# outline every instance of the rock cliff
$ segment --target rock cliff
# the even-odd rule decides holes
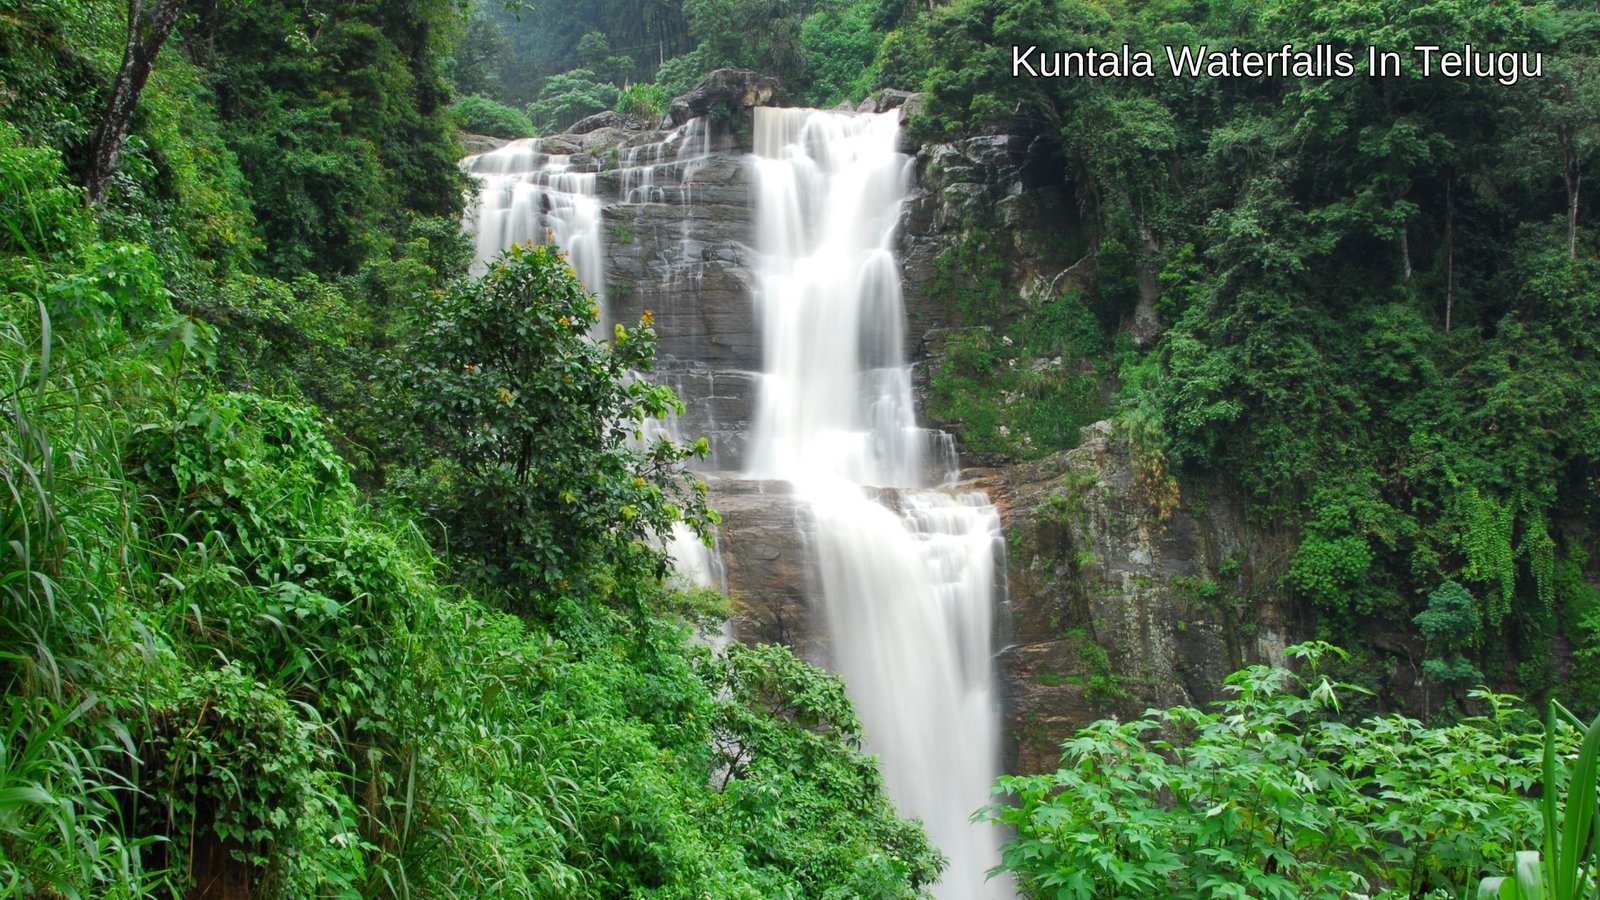
[[[1091,236],[1058,161],[1021,135],[987,134],[947,143],[903,146],[913,158],[914,186],[898,236],[908,322],[907,345],[924,407],[918,418],[952,433],[969,469],[961,488],[982,487],[1001,507],[1007,543],[1009,593],[998,621],[1008,767],[1013,772],[1053,768],[1061,740],[1094,718],[1176,703],[1201,703],[1218,696],[1222,677],[1247,661],[1277,661],[1296,628],[1272,589],[1280,544],[1249,532],[1227,489],[1179,490],[1125,433],[1103,420],[1112,379],[1069,353],[1035,359],[1005,331],[1096,282],[1087,251]],[[607,304],[614,320],[631,321],[650,308],[660,337],[657,378],[673,386],[687,407],[676,426],[684,437],[708,436],[714,453],[704,467],[724,520],[719,537],[739,640],[785,642],[813,661],[825,662],[828,642],[813,611],[807,512],[784,484],[741,478],[762,361],[753,294],[755,288],[748,110],[773,96],[771,79],[729,69],[672,105],[672,129],[604,113],[540,144],[541,152],[564,155],[574,169],[597,172]],[[999,349],[1016,382],[1072,382],[1077,394],[1032,393],[953,377],[956,348]],[[1066,449],[1038,459],[1032,436],[1007,426],[1008,407],[1028,403],[1066,438]],[[919,97],[888,90],[862,104],[863,113],[895,109],[914,117]],[[1052,404],[1077,403],[1073,416],[1049,417]]]

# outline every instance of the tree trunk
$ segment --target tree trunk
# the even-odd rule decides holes
[[[1567,223],[1569,258],[1573,260],[1577,259],[1576,248],[1577,225],[1579,205],[1579,195],[1581,179],[1581,172],[1576,164],[1576,154],[1574,160],[1569,164],[1567,177],[1568,191],[1568,198]]]
[[[1445,330],[1447,334],[1451,331],[1453,310],[1453,250],[1454,236],[1453,229],[1454,211],[1453,188],[1455,177],[1453,173],[1446,186],[1447,211],[1446,230],[1446,256],[1445,267],[1447,296],[1446,305]]]
[[[1156,305],[1159,297],[1159,280],[1155,266],[1160,254],[1161,244],[1151,227],[1141,219],[1138,225],[1140,243],[1135,262],[1139,294],[1136,306],[1131,334],[1136,345],[1141,348],[1152,346],[1160,335],[1161,324]]]
[[[1581,169],[1577,130],[1575,126],[1569,124],[1559,129],[1557,135],[1561,153],[1561,160],[1567,196],[1567,239],[1570,259],[1576,260],[1576,239]]]
[[[159,52],[175,26],[185,0],[157,0],[152,6],[141,0],[129,0],[127,41],[123,60],[112,87],[106,108],[92,144],[86,181],[88,204],[98,206],[105,200],[110,178],[117,166],[142,93]]]

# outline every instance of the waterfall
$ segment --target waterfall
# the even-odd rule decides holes
[[[527,242],[554,244],[564,250],[583,287],[597,296],[602,312],[597,332],[605,326],[603,241],[601,231],[601,203],[596,193],[596,173],[574,170],[569,156],[542,153],[539,138],[514,141],[501,148],[463,160],[463,169],[479,183],[475,201],[467,208],[467,227],[474,236],[474,257],[469,273],[479,275],[510,246]]]
[[[928,452],[934,442],[915,424],[909,368],[904,361],[904,315],[893,241],[906,191],[909,161],[897,151],[898,114],[858,115],[760,107],[754,111],[757,248],[761,254],[757,303],[765,362],[747,475],[789,480],[813,513],[815,552],[832,667],[844,677],[863,724],[867,749],[879,756],[889,793],[903,813],[919,817],[950,863],[936,896],[950,900],[1011,896],[1011,887],[984,874],[1000,860],[996,829],[968,818],[987,802],[998,770],[998,704],[991,655],[995,583],[1002,550],[998,512],[981,492],[953,496],[926,486],[954,478],[950,456]]]
[[[997,829],[968,821],[987,802],[998,767],[999,713],[992,658],[993,617],[1004,554],[998,512],[981,492],[954,493],[958,465],[950,436],[918,427],[915,417],[898,265],[893,249],[910,175],[910,160],[898,152],[898,113],[863,115],[757,108],[749,171],[727,164],[725,137],[697,118],[663,135],[518,140],[462,163],[479,184],[466,223],[475,236],[475,274],[511,245],[531,240],[561,246],[585,288],[603,297],[608,264],[617,278],[614,314],[652,307],[679,351],[655,377],[678,381],[692,409],[682,436],[676,419],[658,425],[671,438],[696,437],[725,409],[741,435],[721,434],[724,456],[707,474],[713,481],[741,465],[747,478],[789,481],[806,509],[807,549],[830,666],[844,678],[863,724],[866,749],[878,756],[888,791],[903,814],[919,817],[950,864],[935,894],[943,900],[1005,900],[1015,894],[1007,881],[984,877],[999,860]],[[746,230],[725,226],[730,209],[754,212],[755,323],[744,325],[728,307],[702,308],[699,282],[709,273],[729,281],[730,257],[746,256]],[[685,586],[718,586],[726,580],[721,558],[681,528],[662,539]],[[729,366],[738,337],[759,331],[760,374]],[[753,177],[753,211],[734,192],[728,173]],[[691,341],[664,325],[704,329]]]

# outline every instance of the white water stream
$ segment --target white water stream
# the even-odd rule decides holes
[[[467,211],[467,224],[474,236],[474,257],[469,273],[480,276],[509,246],[528,242],[553,244],[565,251],[582,285],[600,299],[602,312],[597,332],[605,325],[603,244],[601,230],[601,204],[596,191],[597,174],[571,170],[570,157],[543,153],[538,138],[516,140],[494,151],[466,158],[462,167],[480,183],[476,198]]]
[[[954,476],[953,459],[928,451],[937,444],[915,423],[909,367],[905,363],[901,288],[891,245],[906,192],[909,161],[897,151],[898,113],[864,116],[803,110],[757,108],[755,114],[757,242],[761,257],[759,308],[765,364],[748,475],[789,480],[810,507],[832,667],[844,677],[863,723],[868,750],[879,755],[889,792],[904,814],[919,816],[950,864],[936,893],[946,900],[1010,897],[1010,886],[984,876],[999,860],[996,829],[968,821],[987,802],[998,768],[998,709],[991,652],[997,566],[1003,554],[998,513],[981,492],[954,496],[925,486]]]

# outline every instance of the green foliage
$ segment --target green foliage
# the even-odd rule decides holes
[[[969,233],[934,260],[934,278],[929,288],[929,295],[937,301],[953,306],[967,323],[974,325],[993,321],[1011,313],[1016,303],[1016,290],[1006,282],[1007,265],[1004,258],[988,245],[986,237],[978,233]]]
[[[805,69],[805,58],[800,45],[802,20],[816,7],[810,2],[788,2],[784,0],[684,0],[683,9],[701,57],[702,72],[721,67],[738,67],[757,70],[778,76],[786,85],[798,78]]]
[[[1106,650],[1093,640],[1086,640],[1079,644],[1079,656],[1089,673],[1085,683],[1084,697],[1091,703],[1104,705],[1127,699],[1130,695],[1121,685],[1120,680],[1111,665]]]
[[[451,118],[461,131],[511,139],[532,136],[535,132],[532,120],[523,112],[482,96],[474,94],[459,98],[449,107]]]
[[[1078,291],[1070,291],[1031,315],[1020,315],[998,341],[991,326],[950,330],[939,365],[931,373],[928,412],[934,420],[959,425],[964,444],[969,450],[997,459],[1035,458],[1078,445],[1080,429],[1104,417],[1108,413],[1095,366],[1106,364],[1110,343]],[[1003,314],[997,311],[988,316],[991,320]]]
[[[323,13],[274,1],[206,7],[186,35],[187,51],[214,84],[223,137],[237,156],[248,199],[265,242],[266,273],[288,280],[309,272],[326,277],[353,274],[368,256],[386,251],[386,235],[402,232],[410,215],[460,217],[466,180],[455,164],[460,154],[446,106],[445,39],[456,25],[456,7],[445,0],[428,0],[419,4],[366,0]]]
[[[173,857],[172,847],[199,847],[187,852],[199,857],[215,842],[239,862],[257,870],[290,861],[270,852],[291,841],[296,830],[318,821],[319,802],[336,807],[333,752],[318,739],[319,723],[291,705],[282,692],[250,679],[236,664],[193,674],[169,702],[154,709],[139,757],[147,783],[140,785],[149,796],[143,827],[171,841],[166,854]],[[325,873],[330,886],[349,875],[335,870]],[[204,864],[191,858],[189,866]]]
[[[1367,3],[1331,8],[1290,0],[1250,8],[1167,5],[1123,9],[1049,0],[1019,4],[964,0],[900,23],[879,50],[882,67],[920,81],[927,93],[913,132],[921,141],[994,129],[1031,137],[1042,169],[1059,159],[1059,176],[1035,174],[1076,200],[1098,281],[1089,305],[1103,324],[1130,321],[1153,286],[1164,331],[1120,366],[1124,411],[1139,410],[1177,474],[1239,484],[1255,523],[1301,536],[1293,555],[1267,572],[1317,609],[1322,624],[1354,640],[1376,618],[1403,628],[1419,610],[1410,601],[1453,579],[1480,598],[1485,631],[1513,658],[1480,661],[1491,678],[1549,658],[1549,634],[1575,635],[1575,620],[1557,613],[1556,562],[1576,538],[1555,523],[1593,519],[1596,402],[1594,204],[1571,188],[1594,177],[1593,138],[1572,111],[1593,111],[1600,14],[1582,4],[1482,5]],[[1064,50],[1129,46],[1164,62],[1163,47],[1293,46],[1408,47],[1419,43],[1519,49],[1541,45],[1547,76],[1506,87],[1487,79],[1424,79],[1414,63],[1398,78],[1010,78],[1007,49],[1014,44]]]
[[[1017,874],[1025,891],[1060,897],[1342,897],[1384,889],[1384,896],[1427,896],[1431,890],[1459,896],[1536,821],[1520,794],[1538,780],[1538,738],[1519,729],[1510,698],[1481,693],[1492,714],[1438,729],[1395,715],[1348,725],[1337,718],[1339,699],[1358,689],[1319,676],[1316,665],[1326,646],[1308,645],[1290,650],[1303,659],[1301,674],[1257,665],[1226,679],[1232,697],[1210,712],[1184,708],[1150,711],[1139,721],[1097,721],[1063,744],[1062,768],[1052,774],[1001,778],[999,787],[1016,801],[990,808],[991,817],[1018,830],[1003,849],[1003,868]]]
[[[667,114],[672,95],[667,87],[661,84],[636,83],[625,87],[619,92],[615,107],[617,112],[650,120],[658,120]]]
[[[535,102],[529,104],[528,113],[537,126],[547,131],[561,131],[589,115],[611,109],[619,102],[619,91],[617,87],[590,70],[579,68],[553,76],[546,81]]]
[[[1556,703],[1551,705],[1546,721],[1543,749],[1541,819],[1543,830],[1543,851],[1517,851],[1512,877],[1487,877],[1480,883],[1477,897],[1510,900],[1582,900],[1600,889],[1595,861],[1600,824],[1595,812],[1595,800],[1600,774],[1600,718],[1582,730],[1582,744],[1569,768],[1558,762],[1557,726],[1570,720],[1579,729],[1582,725],[1562,708],[1563,718],[1558,720]],[[1565,805],[1560,799],[1565,788]]]
[[[784,648],[768,645],[749,647],[735,645],[705,670],[708,685],[721,697],[709,728],[716,751],[714,769],[721,772],[727,820],[741,839],[752,863],[801,874],[799,886],[807,897],[913,897],[933,882],[943,863],[916,826],[896,818],[885,800],[875,759],[860,753],[861,731],[840,678],[805,665]],[[799,782],[794,772],[815,772],[815,777]],[[810,840],[794,840],[794,826]]]
[[[473,2],[467,12],[462,32],[454,42],[444,67],[458,97],[477,95],[501,101],[506,99],[506,86],[503,80],[506,68],[513,63],[515,54],[511,38],[499,20],[495,18],[493,5]]]
[[[45,699],[7,693],[4,720],[0,722],[0,858],[0,884],[12,892],[71,897],[92,889],[95,897],[131,898],[155,895],[163,886],[165,875],[153,866],[142,871],[136,861],[157,842],[152,838],[138,839],[119,835],[117,825],[122,812],[115,787],[119,775],[100,758],[110,746],[97,747],[81,734],[81,724],[95,706],[92,700],[66,710]],[[111,740],[112,735],[103,731],[95,737]]]
[[[846,4],[825,4],[801,22],[799,42],[800,51],[805,60],[809,89],[796,99],[805,105],[828,109],[841,101],[859,101],[873,88],[878,75],[875,59],[883,35],[873,25],[874,3],[850,3]]]
[[[612,56],[609,40],[603,32],[593,31],[583,35],[578,41],[576,52],[584,68],[594,72],[602,79],[613,83],[626,81],[633,66],[633,60],[626,56]]]
[[[1426,676],[1444,684],[1477,684],[1483,680],[1482,674],[1468,659],[1465,653],[1477,645],[1481,635],[1481,619],[1478,603],[1465,588],[1453,581],[1448,581],[1428,595],[1427,608],[1413,619],[1427,644],[1429,656],[1423,663],[1423,671]]]
[[[662,554],[643,540],[673,521],[705,522],[703,485],[678,473],[686,450],[635,442],[632,432],[675,401],[640,379],[654,348],[648,320],[602,344],[586,336],[595,313],[563,262],[542,248],[435,297],[430,291],[466,267],[455,218],[408,216],[396,232],[362,239],[366,251],[312,273],[250,274],[222,230],[238,208],[208,204],[231,175],[205,126],[210,100],[154,91],[151,118],[182,109],[201,117],[190,128],[151,127],[103,221],[89,216],[58,152],[33,146],[10,122],[0,122],[0,394],[4,401],[0,646],[0,894],[56,897],[186,896],[220,885],[261,897],[923,897],[940,864],[916,825],[894,815],[839,683],[775,647],[713,655],[681,619],[719,615],[716,605],[668,591]],[[450,586],[484,571],[481,558],[437,556],[395,495],[366,496],[351,482],[353,436],[385,458],[419,449],[396,438],[470,423],[398,475],[454,471],[433,495],[467,519],[457,487],[515,485],[543,504],[505,532],[570,551],[558,629],[498,612],[549,585],[469,596]],[[407,352],[471,352],[476,372],[435,368],[411,383],[382,383],[374,358],[415,326]],[[395,432],[361,407],[421,385],[452,401],[417,415],[418,432]],[[519,441],[567,470],[521,482],[496,480],[517,462]],[[317,410],[247,388],[326,401],[344,428],[336,445]],[[199,223],[174,233],[164,203],[193,200]],[[175,315],[169,290],[223,328]],[[359,187],[362,173],[327,169],[328,185]],[[474,402],[484,373],[498,377],[487,404]],[[159,238],[163,252],[104,236]],[[0,33],[24,23],[0,8]],[[169,191],[162,172],[193,181]]]
[[[492,77],[494,96],[507,102],[525,103],[537,97],[546,80],[579,66],[597,72],[605,80],[620,83],[625,75],[640,80],[674,84],[673,93],[680,93],[708,70],[699,67],[683,76],[683,86],[657,72],[662,60],[669,62],[695,56],[682,2],[639,2],[635,0],[611,0],[601,3],[478,3],[476,15],[488,21],[473,28],[480,34],[489,33],[489,24],[507,45],[486,62],[485,69]],[[474,45],[470,34],[463,47]]]
[[[697,48],[668,60],[658,69],[655,82],[667,89],[668,93],[674,96],[686,93],[707,73],[718,67],[710,61],[710,55],[702,48]]]
[[[120,62],[125,18],[99,14],[115,7],[81,0],[8,0],[0,5],[0,94],[6,101],[5,119],[32,145],[56,147],[80,146],[92,136],[101,108],[97,98],[112,70]]]
[[[92,237],[92,222],[83,202],[81,190],[64,183],[60,153],[25,145],[19,132],[9,122],[0,122],[0,216],[0,250],[7,254],[9,263],[19,268],[28,265],[27,257],[45,258],[75,252]],[[7,277],[26,277],[20,270],[7,268]]]
[[[645,424],[681,407],[668,388],[649,384],[630,373],[648,371],[654,359],[654,330],[648,316],[632,329],[617,323],[610,341],[591,340],[599,309],[580,287],[569,264],[548,247],[514,248],[480,280],[459,283],[430,306],[431,316],[392,364],[401,391],[392,402],[412,441],[419,501],[444,524],[452,552],[477,566],[475,580],[524,595],[523,603],[584,591],[592,565],[623,562],[642,541],[682,521],[703,534],[708,525],[704,484],[681,471],[680,463],[691,454],[663,438],[643,442]]]

